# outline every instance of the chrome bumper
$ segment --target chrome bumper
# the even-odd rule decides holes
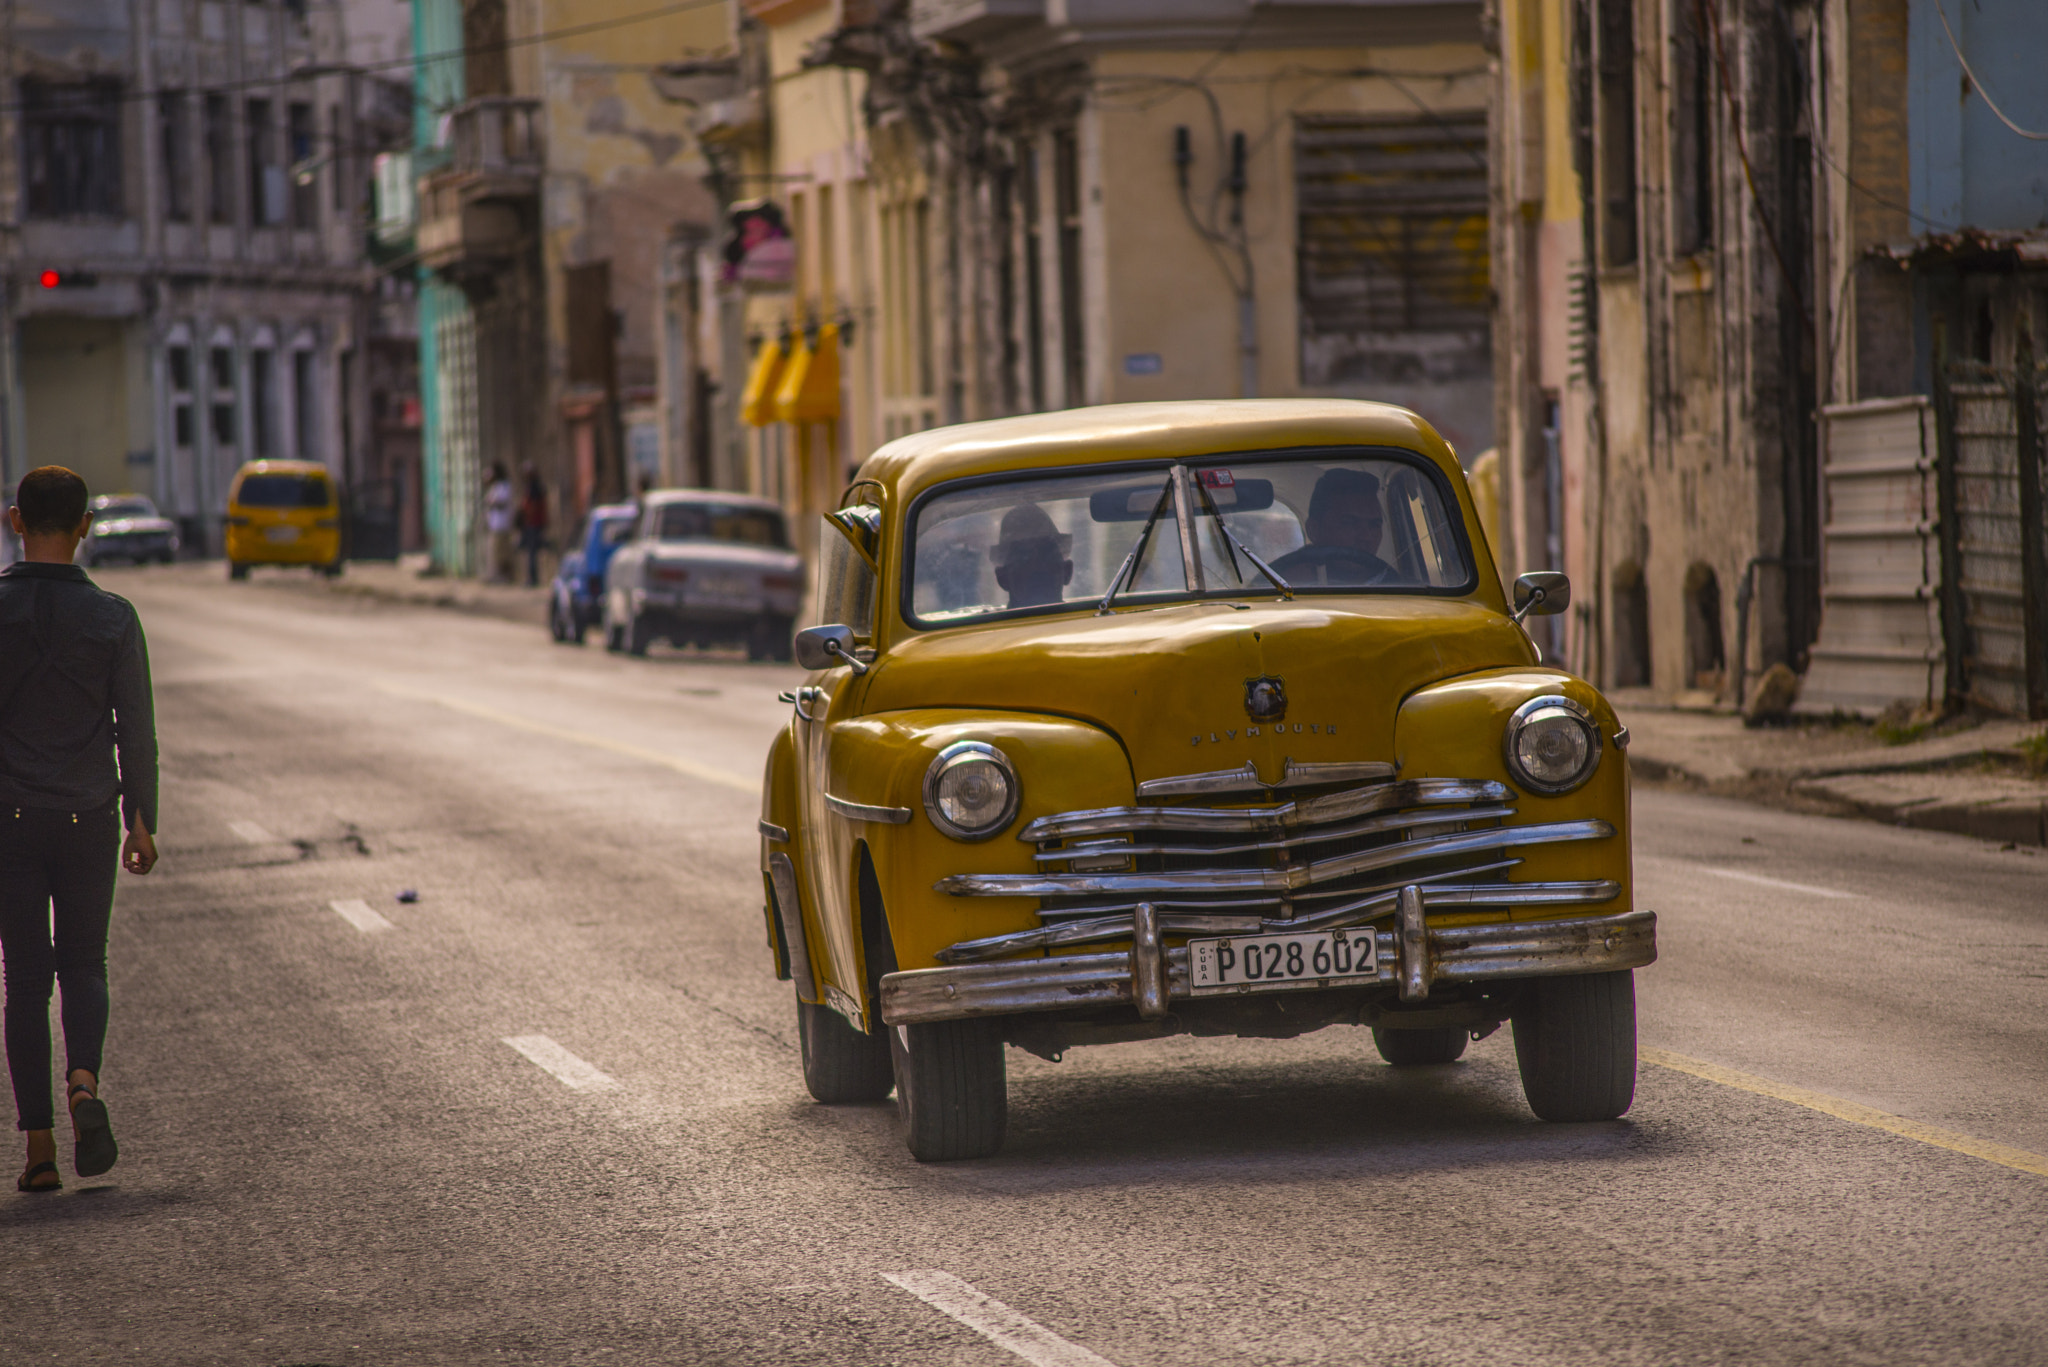
[[[1156,912],[1141,906],[1130,950],[902,971],[882,977],[881,1018],[889,1026],[961,1018],[1132,1005],[1146,1018],[1167,1015],[1171,1001],[1378,984],[1398,985],[1402,1000],[1421,1000],[1435,982],[1458,983],[1604,972],[1645,966],[1656,960],[1655,912],[1644,910],[1610,915],[1433,928],[1426,925],[1420,893],[1405,888],[1394,923],[1376,929],[1375,976],[1192,990],[1185,947],[1161,945]]]

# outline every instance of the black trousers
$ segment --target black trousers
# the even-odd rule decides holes
[[[103,810],[85,812],[0,808],[0,956],[4,956],[6,1051],[21,1131],[53,1129],[50,1006],[53,981],[62,985],[61,1013],[69,1070],[85,1069],[99,1077],[109,1009],[106,945],[123,833],[118,801]]]

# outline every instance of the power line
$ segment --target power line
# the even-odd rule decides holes
[[[2048,132],[2037,132],[2023,128],[2003,112],[1993,100],[1989,92],[1970,66],[1953,32],[1941,0],[1935,0],[1935,7],[1948,41],[1957,58],[1963,73],[1970,83],[1971,87],[1993,113],[2008,129],[2025,139],[2036,141],[2048,141]]]

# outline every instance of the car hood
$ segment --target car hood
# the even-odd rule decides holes
[[[129,517],[100,522],[96,521],[93,530],[96,535],[109,536],[164,533],[175,530],[175,524],[167,518],[157,517]]]
[[[923,633],[892,647],[872,668],[862,711],[939,707],[1052,713],[1089,721],[1119,736],[1130,756],[1136,781],[1238,768],[1250,760],[1268,782],[1278,779],[1285,762],[1394,761],[1394,716],[1404,698],[1425,684],[1487,668],[1536,663],[1535,652],[1519,628],[1495,610],[1462,600],[1393,596],[1259,603],[1241,611],[1222,603],[1192,604],[1111,615],[1004,623]],[[1287,703],[1278,721],[1248,715],[1248,686],[1259,679],[1278,679]]]

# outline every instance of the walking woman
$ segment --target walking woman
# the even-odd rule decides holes
[[[0,572],[0,957],[4,957],[6,1055],[28,1158],[16,1186],[22,1192],[56,1192],[62,1185],[56,1161],[49,1011],[53,982],[60,987],[75,1172],[83,1178],[108,1172],[118,1156],[106,1105],[97,1097],[108,1016],[106,945],[118,865],[144,875],[156,864],[157,749],[146,645],[136,612],[126,600],[98,589],[71,561],[91,522],[86,483],[71,470],[47,465],[24,475],[7,518],[22,547],[22,559]]]

